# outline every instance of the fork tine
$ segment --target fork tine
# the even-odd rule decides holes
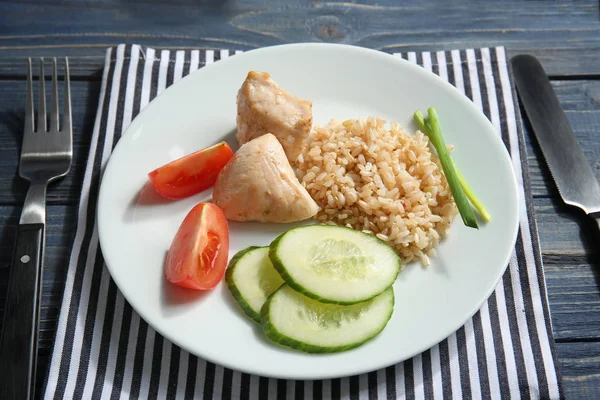
[[[24,132],[33,132],[34,128],[34,104],[33,95],[32,72],[32,67],[31,58],[28,58],[27,85],[26,83],[26,110],[25,117]]]
[[[72,141],[72,132],[70,132],[72,128],[71,105],[70,77],[68,58],[65,57],[65,75],[64,79],[65,83],[64,102],[63,120],[62,125],[62,130],[67,132],[70,136]]]
[[[59,110],[58,97],[57,74],[57,62],[56,58],[53,58],[52,86],[52,101],[50,111],[50,127],[49,131],[54,132],[59,130]]]
[[[40,75],[39,79],[40,83],[38,105],[37,128],[37,132],[46,132],[46,109],[45,90],[44,67],[44,61],[42,57],[40,60]]]

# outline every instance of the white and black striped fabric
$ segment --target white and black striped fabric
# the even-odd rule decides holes
[[[292,381],[269,379],[233,371],[200,359],[171,344],[145,323],[124,299],[107,271],[98,243],[96,212],[100,176],[112,150],[131,121],[151,100],[180,78],[204,66],[235,54],[227,50],[173,51],[122,45],[107,51],[98,108],[79,205],[77,225],[52,359],[45,390],[45,399],[208,399],[473,399],[564,398],[559,375],[532,201],[521,124],[504,48],[490,48],[418,53],[394,54],[416,63],[446,79],[472,100],[492,122],[510,153],[519,184],[520,226],[517,242],[506,273],[496,290],[475,316],[447,339],[411,360],[363,375],[322,381]]]

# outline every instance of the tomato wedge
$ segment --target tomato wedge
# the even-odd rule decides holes
[[[230,147],[225,141],[193,153],[178,159],[154,170],[148,174],[150,180],[156,191],[162,196],[171,199],[176,199],[188,197],[207,189],[213,186],[221,169],[226,165],[233,155],[233,152]]]
[[[198,203],[188,214],[180,226],[173,240],[165,262],[165,276],[168,281],[183,287],[200,290],[206,290],[214,288],[223,277],[228,262],[229,242],[229,233],[227,221],[221,209],[212,203]]]

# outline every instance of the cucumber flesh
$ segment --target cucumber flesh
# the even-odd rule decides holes
[[[255,321],[260,323],[260,311],[267,298],[284,283],[281,277],[274,268],[268,256],[269,251],[269,247],[251,247],[237,253],[230,262],[226,274],[226,279],[227,285],[232,295],[240,307],[245,313],[249,317]]]
[[[321,303],[305,296],[286,285],[282,285],[277,291],[270,296],[261,311],[262,325],[266,336],[273,342],[298,350],[310,353],[327,353],[345,351],[360,346],[380,333],[387,324],[393,312],[394,304],[394,296],[392,286],[381,294],[365,302],[349,305],[342,305]]]
[[[396,279],[401,267],[400,257],[388,244],[372,235],[344,227],[323,225],[310,225],[290,230],[278,237],[270,246],[269,256],[274,266],[289,286],[307,296],[325,303],[352,304],[365,301],[378,295],[391,286]]]

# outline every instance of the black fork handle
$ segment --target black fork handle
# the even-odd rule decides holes
[[[0,340],[0,399],[12,400],[33,399],[35,391],[35,383],[37,352],[37,342],[41,297],[41,286],[45,225],[41,224],[19,224],[14,255],[9,278],[2,336]]]

